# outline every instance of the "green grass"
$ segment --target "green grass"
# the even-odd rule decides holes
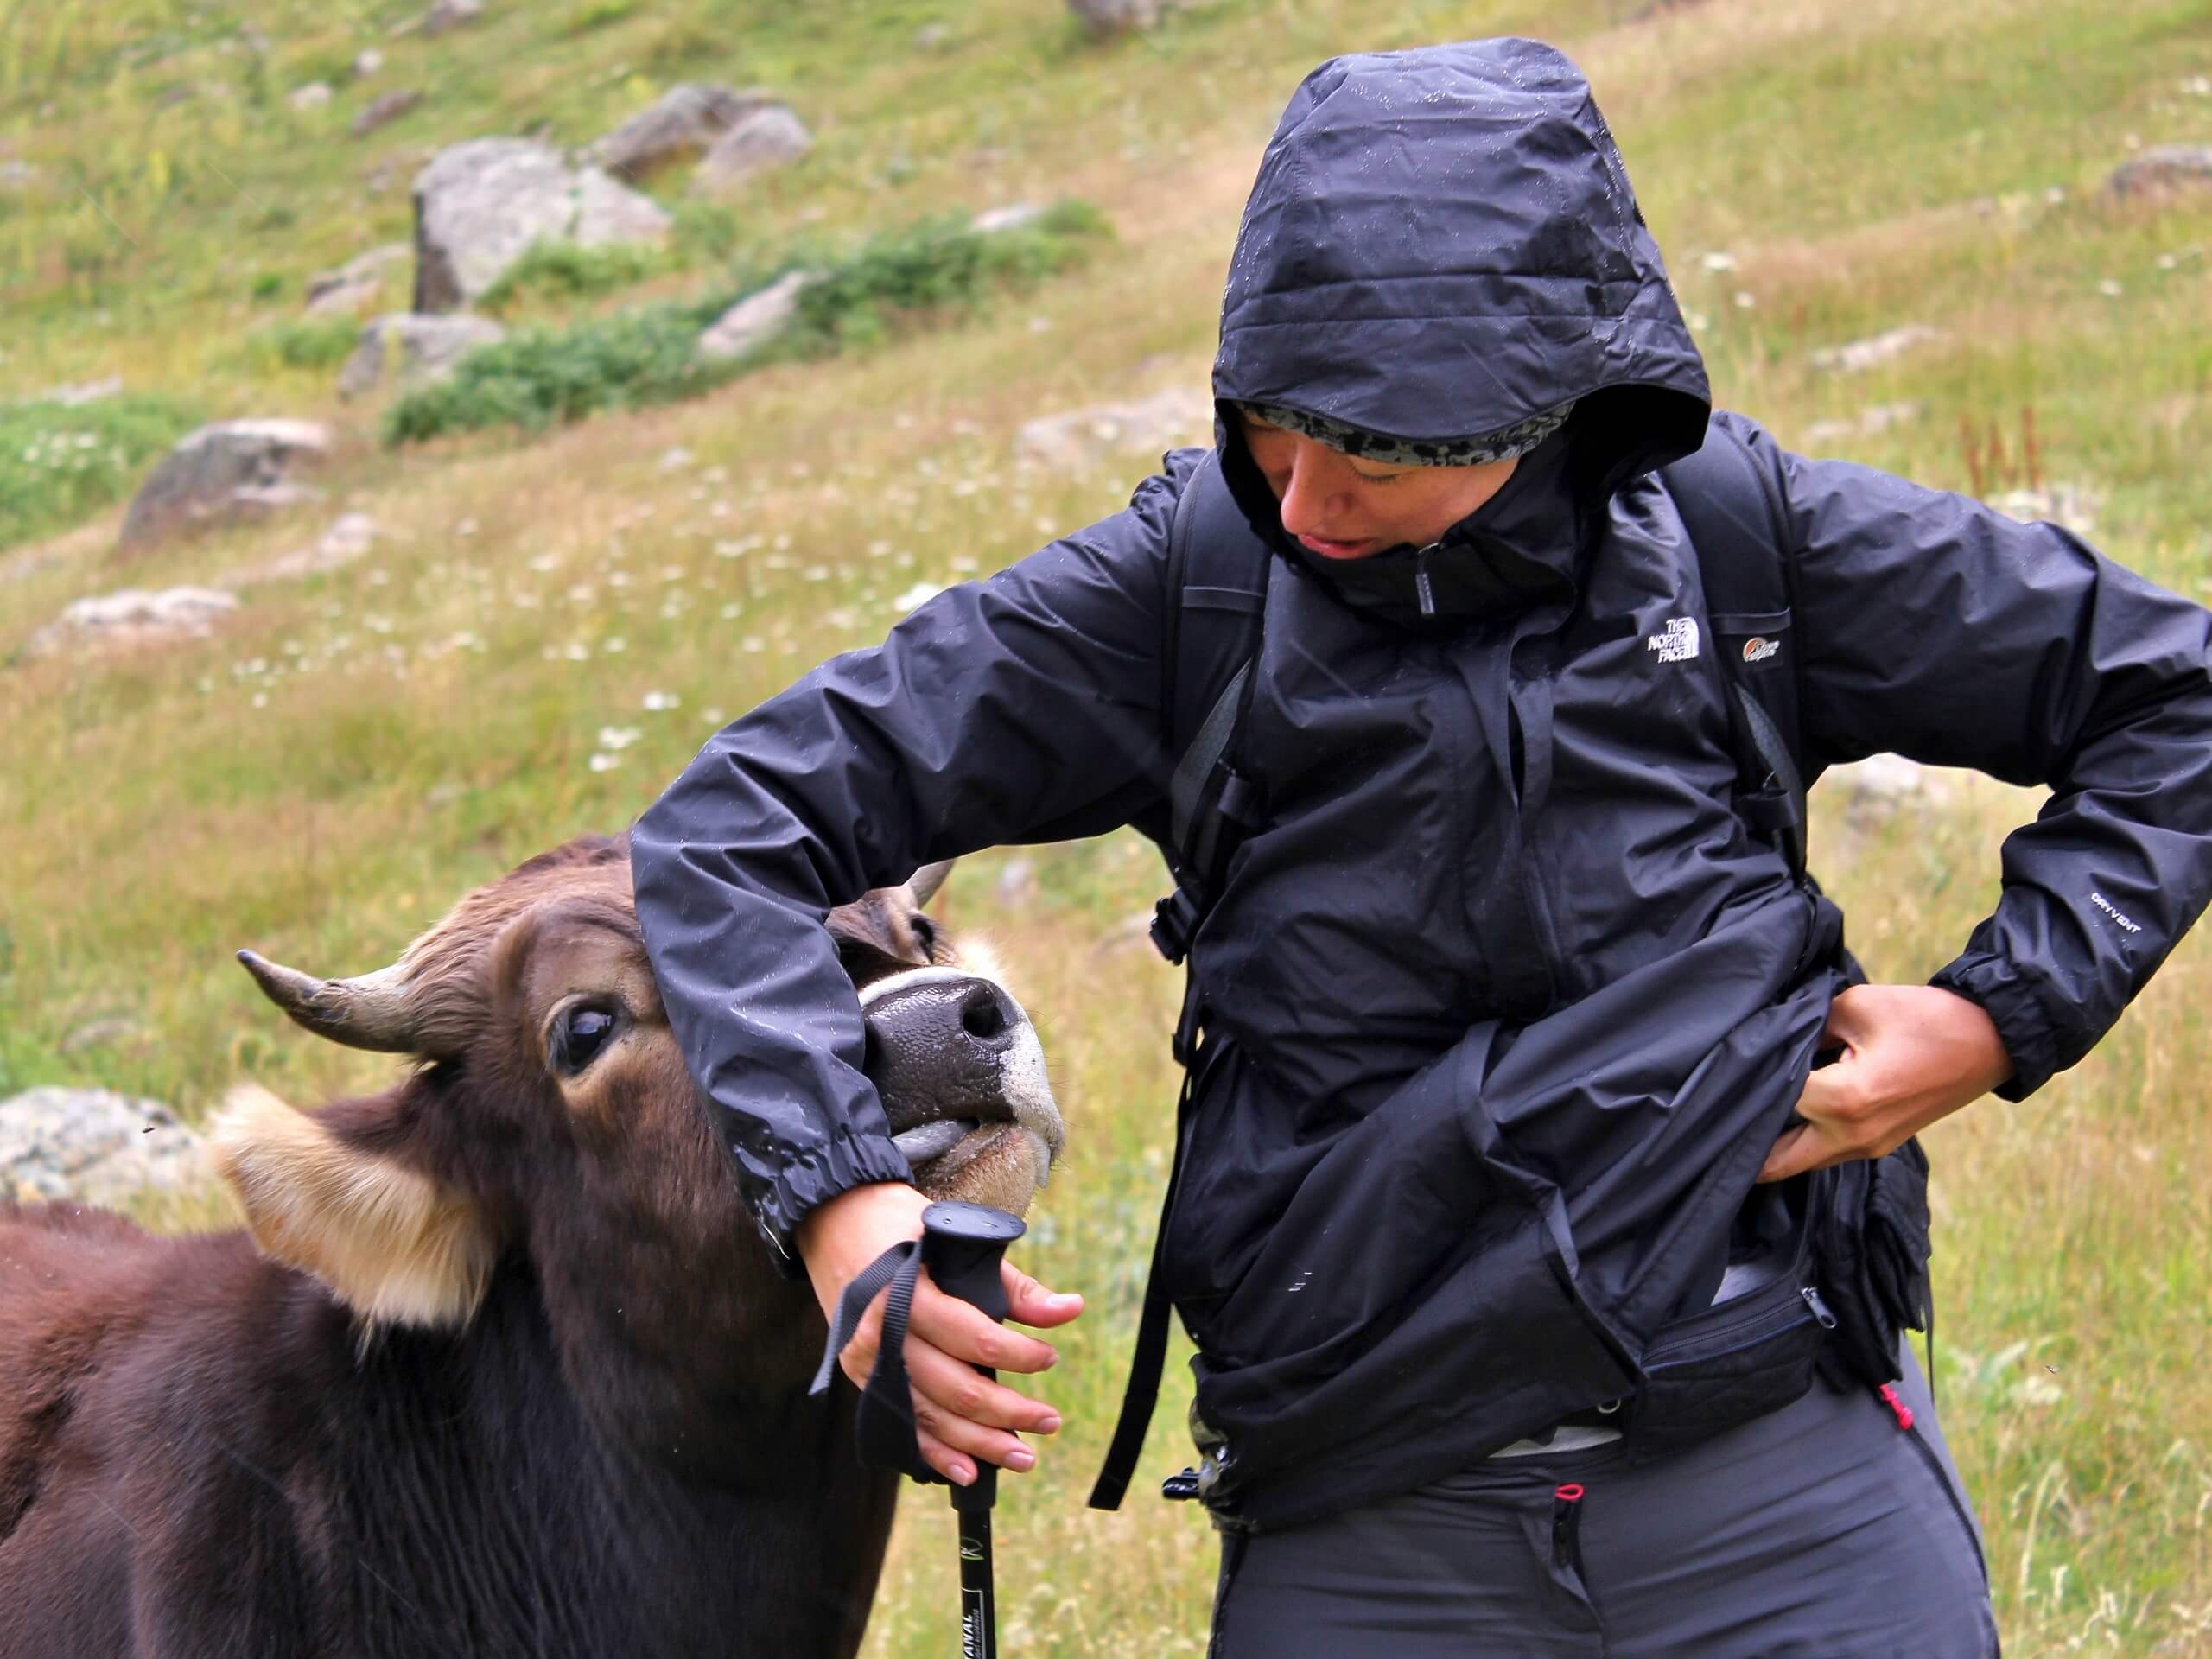
[[[35,537],[67,528],[124,497],[143,476],[144,470],[196,423],[189,404],[168,397],[122,394],[71,407],[50,401],[0,404],[0,550]]]
[[[2212,143],[2212,33],[2178,0],[2113,8],[2076,0],[1713,0],[1632,22],[1641,1],[1215,0],[1150,37],[1091,46],[1053,0],[849,0],[506,7],[435,42],[386,35],[417,0],[257,6],[265,52],[240,46],[239,11],[174,0],[0,0],[0,149],[41,168],[31,191],[0,194],[0,390],[123,374],[132,393],[215,414],[306,414],[339,420],[327,512],[358,504],[393,532],[359,566],[265,588],[212,640],[103,660],[54,658],[0,673],[0,1083],[99,1082],[202,1109],[244,1076],[304,1100],[381,1081],[387,1067],[283,1027],[229,958],[244,944],[324,972],[377,966],[470,886],[568,835],[627,823],[709,732],[823,656],[879,638],[909,588],[990,569],[1119,505],[1152,457],[1124,454],[1065,476],[1018,465],[1012,435],[1030,416],[1204,382],[1227,253],[1258,150],[1296,79],[1329,52],[1518,29],[1559,40],[1592,73],[1725,402],[1762,417],[1789,443],[1878,404],[1917,403],[1914,419],[1818,445],[1951,489],[1970,481],[1960,428],[2037,422],[2044,476],[2096,493],[2101,546],[2187,592],[2212,592],[2212,198],[2116,207],[2097,188],[2135,143]],[[1984,1518],[2008,1654],[2186,1654],[2212,1647],[2212,1281],[2211,944],[2192,937],[2093,1059],[2022,1107],[1985,1101],[1934,1134],[1943,1420]],[[1118,231],[1112,250],[971,305],[932,289],[962,266],[879,244],[868,278],[812,296],[805,340],[868,347],[760,365],[730,383],[545,423],[526,440],[379,446],[369,416],[329,399],[327,372],[257,360],[242,346],[314,272],[410,231],[406,183],[424,146],[525,127],[584,143],[681,78],[775,86],[817,130],[816,150],[731,204],[680,201],[669,264],[597,293],[536,284],[511,302],[519,332],[607,327],[798,256],[851,258],[888,228],[1062,194],[1096,202]],[[999,933],[1046,1038],[1076,1139],[1025,1247],[1027,1267],[1092,1299],[1042,1389],[1070,1422],[1036,1475],[1006,1482],[999,1520],[1002,1627],[1010,1653],[1136,1656],[1200,1651],[1213,1546],[1201,1518],[1149,1494],[1185,1458],[1177,1365],[1125,1512],[1081,1508],[1116,1402],[1167,1145],[1175,978],[1127,933],[1161,881],[1156,859],[1128,836],[1028,853],[1036,895],[1009,907],[994,892],[1009,855],[980,859],[948,889],[954,922]],[[2036,799],[1977,787],[1935,810],[1866,827],[1817,801],[1814,858],[1878,976],[1922,977],[1946,960],[1995,896],[1999,841]],[[325,521],[313,513],[111,561],[105,535],[62,537],[0,563],[0,659],[80,593],[207,579],[296,546]],[[868,1646],[873,1659],[945,1651],[955,1580],[942,1497],[913,1496]],[[22,446],[0,441],[0,540],[45,537],[114,507],[7,471]],[[1912,321],[1945,338],[1863,376],[1818,372],[1812,352]],[[404,83],[430,94],[407,129],[353,142],[344,124],[377,91]],[[156,1039],[60,1055],[69,1029],[122,1003]],[[312,120],[289,111],[283,92],[321,74],[340,95]],[[387,51],[385,74],[357,86],[338,72],[364,44]],[[516,408],[566,410],[557,360]]]

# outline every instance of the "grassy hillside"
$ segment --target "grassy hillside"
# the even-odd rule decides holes
[[[1148,39],[1090,44],[1054,0],[488,0],[484,22],[433,40],[398,32],[417,0],[0,0],[0,159],[35,171],[0,191],[0,399],[120,374],[133,402],[79,447],[76,411],[0,408],[0,1091],[48,1081],[111,1084],[200,1109],[243,1075],[302,1099],[371,1083],[385,1067],[283,1027],[228,959],[240,944],[327,972],[379,965],[468,886],[568,836],[632,818],[712,729],[826,654],[879,638],[912,588],[994,568],[1127,500],[1144,457],[1054,472],[1016,461],[1012,434],[1029,416],[1204,383],[1224,261],[1260,146],[1297,78],[1329,53],[1513,30],[1557,40],[1593,77],[1726,403],[1760,416],[1793,444],[1993,494],[2034,481],[2091,504],[2101,546],[2185,593],[2212,589],[2212,196],[2118,205],[2098,187],[2135,148],[2212,140],[2212,26],[2198,0],[1645,1],[1201,0]],[[1937,1130],[1939,1361],[1945,1422],[1982,1512],[2008,1653],[2212,1651],[2212,1116],[2206,1110],[2208,941],[2192,938],[2096,1056],[2023,1106],[1985,1102]],[[685,203],[679,177],[652,187],[680,215],[670,251],[607,281],[524,284],[502,315],[551,329],[705,296],[804,245],[839,251],[937,213],[1067,196],[1096,204],[1115,233],[1084,263],[676,401],[530,433],[503,427],[402,447],[332,390],[336,347],[299,324],[307,276],[410,231],[409,178],[438,145],[495,131],[587,141],[677,79],[772,85],[817,130],[812,156],[721,207]],[[949,892],[954,920],[1000,935],[1042,1025],[1078,1143],[1037,1225],[1027,1265],[1092,1299],[1046,1388],[1071,1428],[1001,1500],[1001,1618],[1010,1654],[1199,1653],[1213,1549],[1201,1517],[1144,1494],[1185,1457],[1178,1370],[1124,1514],[1080,1507],[1116,1404],[1165,1162],[1174,979],[1127,930],[1161,881],[1150,851],[1127,836],[1080,846],[975,861]],[[1815,855],[1878,977],[1923,976],[1948,958],[1995,895],[1998,842],[2033,798],[1961,785],[1941,806],[1872,823],[1820,806]],[[114,550],[121,493],[184,423],[229,415],[313,416],[339,424],[326,508],[124,558]],[[301,547],[345,508],[369,512],[386,533],[358,565],[257,586],[212,639],[130,654],[32,658],[18,648],[73,598],[118,588],[203,582]],[[955,1598],[942,1498],[915,1498],[896,1547],[869,1652],[880,1659],[944,1651]],[[1864,373],[1821,372],[1812,353],[1910,323],[1942,334]],[[347,123],[378,92],[423,89],[414,111],[365,140]],[[288,94],[319,79],[335,96],[302,112]]]

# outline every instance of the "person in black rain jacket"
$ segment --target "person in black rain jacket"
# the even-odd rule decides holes
[[[1654,1456],[1636,1421],[1673,1324],[1732,1294],[1714,1275],[1745,1214],[1810,1169],[1878,1155],[1988,1090],[2018,1102],[2089,1051],[2196,918],[2212,885],[2212,698],[2207,612],[2142,580],[2069,534],[1859,466],[1783,454],[1752,421],[1712,411],[1705,372],[1588,85],[1549,47],[1499,39],[1330,60],[1299,86],[1262,162],[1231,260],[1213,376],[1218,469],[1179,450],[1120,512],[919,607],[879,646],[836,658],[715,736],[632,831],[638,912],[671,1019],[768,1243],[825,1301],[889,1243],[918,1234],[921,1202],[861,1069],[862,1026],[823,915],[869,887],[972,849],[1157,824],[1173,765],[1161,709],[1168,525],[1185,488],[1224,488],[1274,562],[1239,758],[1265,802],[1192,945],[1209,1052],[1160,1269],[1199,1351],[1195,1409],[1225,1549],[1216,1639],[1222,1654],[1984,1654],[1995,1649],[1978,1537],[1915,1370],[1883,1394],[1826,1384]],[[1701,570],[1657,468],[1699,448],[1711,419],[1776,469],[1794,595],[1789,649],[1806,751],[1820,765],[1890,751],[2053,791],[2004,847],[2001,900],[1930,986],[1849,985],[1832,917],[1744,821]],[[923,1287],[906,1345],[925,1456],[954,1479],[1034,1460],[1016,1433],[1058,1427],[1047,1408],[967,1369],[1041,1370],[1052,1351]],[[1057,1325],[1080,1306],[1016,1276],[1015,1319]],[[872,1332],[844,1361],[866,1376]]]

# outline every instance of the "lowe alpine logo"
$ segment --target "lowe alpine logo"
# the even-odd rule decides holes
[[[1755,663],[1770,659],[1779,652],[1780,641],[1759,636],[1755,636],[1746,640],[1742,649],[1742,659],[1747,663]]]
[[[1662,632],[1647,638],[1647,650],[1658,653],[1658,660],[1663,664],[1687,662],[1698,658],[1700,648],[1700,629],[1696,620],[1688,618],[1672,618],[1666,620]]]

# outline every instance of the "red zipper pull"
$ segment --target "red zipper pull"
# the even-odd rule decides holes
[[[1910,1408],[1901,1400],[1894,1385],[1885,1383],[1877,1391],[1895,1414],[1900,1432],[1908,1431],[1913,1427],[1914,1414]]]

